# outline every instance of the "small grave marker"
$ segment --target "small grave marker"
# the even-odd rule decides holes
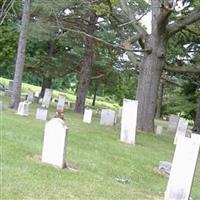
[[[167,188],[165,194],[165,200],[187,200],[189,199],[194,175],[198,157],[200,145],[200,135],[193,134],[196,135],[189,138],[183,136],[179,136],[176,147],[173,160],[172,167],[170,172],[170,176],[168,182]]]
[[[115,122],[115,111],[114,111],[110,109],[102,109],[101,114],[100,124],[103,125],[113,126]]]
[[[42,162],[56,166],[60,168],[62,168],[66,167],[66,163],[65,159],[66,153],[66,147],[67,133],[68,129],[65,123],[62,119],[58,118],[53,118],[48,122],[46,123],[45,128],[44,139],[43,143],[42,158]]]
[[[159,125],[157,125],[156,128],[156,134],[158,135],[162,134],[163,130],[163,127]]]
[[[20,102],[18,107],[17,114],[23,116],[28,116],[29,114],[29,104],[31,103],[24,101],[26,102]]]
[[[48,112],[48,110],[44,108],[37,108],[36,115],[36,119],[43,120],[47,120]]]
[[[135,144],[136,125],[137,121],[137,113],[138,101],[136,101],[128,99],[124,99],[123,102],[122,114],[121,125],[121,131],[120,140],[123,142],[130,144]]]
[[[85,109],[83,118],[83,122],[87,123],[91,123],[92,115],[92,110],[90,109]]]

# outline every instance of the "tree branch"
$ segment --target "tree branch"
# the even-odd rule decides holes
[[[183,29],[188,25],[189,25],[199,20],[200,20],[200,9],[192,11],[189,15],[188,15],[181,19],[167,26],[168,34],[170,36],[171,36]]]
[[[200,66],[189,66],[191,67],[187,66],[180,66],[182,67],[178,66],[180,67],[176,66],[172,67],[173,66],[165,66],[165,70],[169,72],[172,72],[184,74],[190,73],[191,74],[200,74]]]
[[[127,16],[131,22],[135,30],[138,34],[145,39],[148,34],[147,33],[143,27],[138,23],[136,18],[134,14],[133,15],[133,11],[128,8],[127,4],[127,0],[120,0],[120,4],[123,11]]]

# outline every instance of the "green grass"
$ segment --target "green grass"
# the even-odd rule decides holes
[[[62,200],[66,199],[89,200],[111,200],[128,200],[132,199],[139,200],[159,200],[163,199],[165,189],[167,184],[168,178],[160,174],[155,170],[158,165],[160,160],[166,160],[171,161],[173,156],[174,148],[172,144],[173,140],[173,135],[166,134],[160,135],[138,133],[136,137],[136,146],[123,144],[119,140],[119,125],[112,127],[107,127],[99,125],[99,118],[95,117],[90,125],[82,122],[82,115],[74,113],[68,110],[65,111],[65,117],[67,125],[69,128],[67,152],[66,159],[70,165],[78,171],[60,170],[48,165],[42,164],[38,159],[34,159],[35,156],[41,154],[42,148],[43,134],[45,123],[46,122],[35,120],[35,111],[38,105],[30,104],[30,115],[27,117],[17,116],[13,110],[5,109],[1,114],[1,173],[1,194],[0,199],[5,200],[19,200],[23,199],[32,200]],[[193,200],[200,200],[200,162],[199,162],[194,181],[192,193]],[[116,177],[120,177],[129,180],[128,184],[122,184],[116,181]],[[50,112],[50,118],[55,114],[55,107],[51,107]],[[7,97],[3,97],[4,104],[7,104]],[[159,123],[168,124],[165,122],[156,121]]]

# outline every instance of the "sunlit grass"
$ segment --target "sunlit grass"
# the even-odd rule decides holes
[[[70,166],[78,170],[77,171],[63,170],[59,170],[51,166],[43,164],[36,158],[41,154],[42,149],[43,133],[45,122],[41,121],[35,119],[35,111],[38,105],[34,104],[30,104],[30,116],[26,117],[22,117],[15,114],[15,112],[6,108],[8,100],[4,95],[3,100],[5,108],[1,115],[1,147],[2,151],[1,158],[1,169],[2,173],[1,180],[1,199],[6,200],[31,199],[38,200],[50,199],[52,200],[57,199],[61,200],[68,199],[92,200],[96,199],[107,200],[128,200],[132,199],[137,200],[162,200],[167,184],[168,178],[159,174],[156,170],[160,160],[164,160],[171,161],[173,156],[174,148],[172,144],[173,140],[173,136],[166,133],[162,135],[148,134],[138,133],[136,137],[136,146],[123,144],[119,140],[119,124],[113,127],[107,127],[99,125],[99,118],[95,117],[90,125],[82,122],[82,115],[74,113],[69,110],[65,110],[65,117],[66,123],[69,129],[68,137],[67,154],[66,159]],[[198,166],[194,181],[192,194],[193,200],[200,200],[200,166]],[[117,177],[129,180],[127,184],[123,184],[116,181]],[[49,118],[54,117],[55,111],[55,107],[51,106]],[[163,123],[167,126],[167,121]]]

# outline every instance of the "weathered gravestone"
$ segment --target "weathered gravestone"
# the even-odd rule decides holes
[[[37,108],[36,115],[36,119],[43,120],[47,120],[48,114],[48,110],[44,108]]]
[[[90,109],[85,109],[84,111],[83,122],[87,123],[91,123],[92,115],[92,110]]]
[[[42,102],[42,106],[48,108],[51,100],[52,93],[51,89],[46,88],[45,91],[44,98],[43,96]]]
[[[13,80],[10,80],[8,86],[8,91],[6,92],[9,97],[12,93],[13,87]]]
[[[68,129],[65,123],[62,119],[58,118],[54,118],[50,120],[50,121],[46,123],[45,128],[44,139],[43,143],[42,158],[42,162],[46,163],[62,168],[66,167],[66,163],[65,159],[66,153],[66,147],[67,133]]]
[[[186,136],[188,124],[188,121],[186,119],[182,118],[180,118],[178,124],[175,137],[174,140],[174,144],[176,144],[178,139],[180,135],[185,136]]]
[[[196,166],[199,152],[200,144],[200,135],[196,135],[189,138],[182,136],[180,136],[177,142],[173,160],[172,167],[170,172],[170,176],[168,182],[167,188],[165,194],[165,200],[188,200],[190,196],[191,189]]]
[[[131,100],[127,99],[124,99],[123,102],[122,114],[121,125],[121,131],[120,140],[123,142],[130,144],[135,144],[136,127],[137,117],[137,113],[138,101]]]
[[[65,101],[66,97],[63,95],[59,95],[57,106],[57,111],[62,111],[63,112],[64,111]]]
[[[170,114],[169,119],[168,131],[172,133],[175,133],[176,131],[179,119],[179,117],[175,115],[171,115]]]
[[[3,103],[4,102],[0,101],[0,112],[3,111]]]
[[[26,101],[29,102],[33,102],[34,100],[34,93],[30,91],[29,90],[28,95]]]
[[[163,130],[163,127],[159,125],[158,126],[157,124],[155,133],[158,135],[162,134]]]
[[[113,126],[115,121],[115,111],[114,111],[110,109],[102,109],[101,114],[100,124],[103,125]]]
[[[24,101],[26,102],[20,102],[18,108],[17,113],[18,115],[27,116],[29,115],[29,104],[31,103]]]

